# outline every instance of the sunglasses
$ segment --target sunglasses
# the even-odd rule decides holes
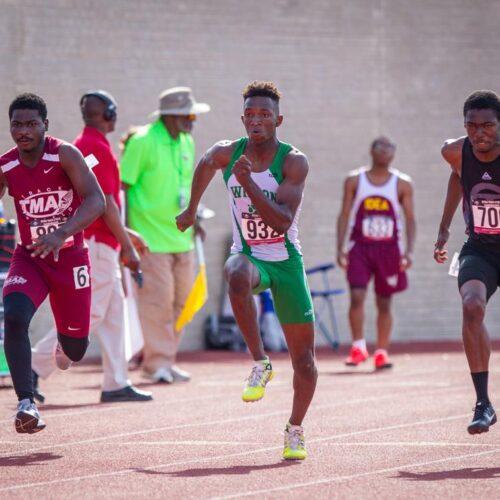
[[[196,121],[197,117],[195,114],[189,114],[187,115],[180,115],[181,117],[182,118],[191,122],[192,122]]]

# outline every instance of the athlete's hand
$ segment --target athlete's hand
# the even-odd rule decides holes
[[[149,253],[149,246],[141,235],[135,231],[129,228],[126,229],[126,230],[132,244],[140,257],[142,257]]]
[[[123,265],[128,268],[134,273],[140,271],[140,258],[139,254],[132,244],[128,247],[122,248],[120,257]]]
[[[60,230],[53,231],[55,232],[48,233],[33,240],[32,244],[26,246],[28,250],[32,250],[31,257],[39,256],[43,259],[51,253],[55,254],[54,255],[54,261],[57,262],[59,257],[59,252],[65,241],[65,237]]]
[[[251,168],[252,164],[248,158],[244,155],[241,155],[239,159],[233,164],[232,172],[235,176],[236,180],[244,187],[251,178]]]
[[[339,253],[337,257],[337,262],[339,266],[343,269],[347,269],[348,265],[348,255],[347,253],[342,251],[342,252]]]
[[[413,263],[413,261],[412,257],[410,253],[405,253],[402,257],[401,255],[400,264],[400,269],[401,271],[405,271],[411,267]]]
[[[444,248],[448,240],[450,233],[448,229],[444,227],[440,226],[437,240],[435,244],[433,257],[436,262],[442,264],[446,262],[448,258],[448,251]]]
[[[190,227],[196,222],[196,210],[187,209],[177,216],[176,219],[177,228],[183,232]]]

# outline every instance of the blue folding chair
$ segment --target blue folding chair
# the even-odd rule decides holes
[[[321,273],[321,277],[322,289],[311,288],[311,294],[315,307],[315,321],[317,326],[322,333],[326,340],[333,349],[337,350],[339,346],[339,334],[333,301],[334,296],[345,293],[345,289],[341,288],[332,288],[330,284],[329,272],[336,267],[334,263],[326,263],[305,270],[308,276]],[[331,327],[329,330],[322,317],[327,311],[328,317]]]

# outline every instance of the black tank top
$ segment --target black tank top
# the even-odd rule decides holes
[[[493,250],[500,250],[500,156],[490,162],[479,161],[474,155],[470,141],[466,138],[463,145],[462,157],[461,181],[463,192],[463,211],[469,239],[479,243],[485,244]]]

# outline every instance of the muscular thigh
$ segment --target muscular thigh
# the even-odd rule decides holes
[[[91,302],[91,270],[88,248],[71,248],[64,250],[60,253],[59,260],[55,265],[44,268],[44,274],[49,286],[49,297],[58,333],[71,337],[86,337],[89,333]]]
[[[487,301],[494,294],[499,283],[500,274],[498,266],[496,267],[478,252],[465,245],[463,248],[459,258],[458,286],[460,291],[467,282],[475,280],[481,281],[485,285],[487,292]]]
[[[36,309],[40,306],[47,296],[49,291],[49,287],[44,277],[42,269],[43,262],[42,259],[31,257],[29,252],[23,247],[17,246],[12,259],[8,273],[3,286],[3,296],[4,298],[10,294],[18,292],[23,294],[30,298]]]
[[[250,280],[250,284],[252,289],[252,293],[256,294],[270,287],[270,279],[258,260],[243,254],[233,254],[226,261],[224,269],[225,277],[228,282],[235,276]]]

